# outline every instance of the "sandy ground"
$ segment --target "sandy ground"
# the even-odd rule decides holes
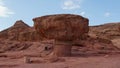
[[[114,54],[116,55],[112,55],[96,56],[85,56],[69,57],[64,57],[60,58],[65,60],[63,61],[55,62],[51,63],[47,62],[49,63],[39,63],[41,62],[37,63],[26,63],[24,62],[24,58],[18,58],[2,57],[0,59],[0,68],[120,68],[120,54]],[[31,57],[32,60],[41,60],[41,58],[37,57]]]

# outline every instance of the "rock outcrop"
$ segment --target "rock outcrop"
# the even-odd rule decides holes
[[[7,29],[2,31],[1,33],[0,31],[0,39],[4,39],[18,41],[40,41],[41,39],[37,32],[35,31],[33,27],[31,27],[26,24],[21,20],[17,20],[19,21],[16,21],[14,25],[11,27]]]
[[[11,27],[7,29],[0,32],[0,38],[5,39],[14,40],[18,40],[19,34],[22,32],[27,31],[30,27],[21,20],[17,20],[19,21],[16,21],[14,25]]]
[[[113,40],[111,39],[120,38],[120,23],[107,23],[109,24],[105,24],[96,26],[91,26],[90,29],[89,33],[92,37],[94,34],[94,36],[103,38]]]
[[[0,53],[9,52],[7,51],[14,53],[12,52],[16,52],[15,55],[16,56],[21,55],[38,56],[45,56],[49,55],[49,56],[53,55],[60,56],[67,56],[71,55],[71,51],[73,56],[73,54],[84,55],[82,54],[90,55],[94,55],[90,53],[99,54],[108,54],[113,52],[117,53],[116,52],[120,50],[118,47],[120,46],[119,39],[120,41],[120,25],[119,23],[113,24],[108,24],[97,26],[90,27],[90,31],[88,26],[89,20],[83,17],[78,15],[66,14],[59,14],[57,15],[51,15],[39,17],[33,19],[34,23],[34,25],[35,26],[31,27],[26,24],[21,20],[17,21],[16,22],[13,26],[7,29],[0,32]],[[19,51],[20,53],[19,55],[18,53]],[[89,34],[88,32],[89,30]],[[50,40],[51,39],[53,40]],[[114,46],[115,45],[117,46]],[[16,54],[17,52],[17,55]]]
[[[38,32],[40,33],[38,34],[42,34],[40,35],[48,39],[53,39],[65,41],[78,39],[82,37],[84,35],[86,34],[84,33],[88,33],[89,29],[88,23],[89,21],[88,19],[78,15],[66,14],[60,14],[56,15],[51,15],[40,17],[35,18],[33,19],[34,23],[34,27],[37,31]]]
[[[105,24],[96,26],[91,26],[90,28],[89,35],[93,37],[103,38],[104,39],[111,40],[115,46],[119,47],[120,49],[120,41],[119,43],[120,39],[120,23],[107,23],[109,24]]]
[[[54,52],[55,55],[60,56],[67,56],[71,55],[71,53],[72,43],[71,43],[73,40],[80,39],[85,36],[88,32],[89,31],[89,27],[88,25],[89,21],[88,19],[78,15],[66,14],[59,14],[57,15],[51,15],[35,18],[33,19],[34,23],[34,27],[39,34],[43,37],[47,39],[55,39]]]
[[[19,38],[20,33],[26,31],[28,31],[30,28],[31,27],[26,24],[21,20],[17,21],[16,22],[10,29],[9,27],[8,35],[8,39],[11,40],[18,40]]]

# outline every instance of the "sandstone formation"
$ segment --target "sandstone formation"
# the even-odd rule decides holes
[[[94,36],[103,38],[107,39],[111,39],[111,40],[116,38],[120,38],[120,23],[107,23],[109,24],[105,24],[96,26],[91,26],[90,29],[89,33],[90,35],[94,35]]]
[[[0,38],[5,39],[14,40],[18,40],[18,39],[20,32],[22,32],[27,31],[30,27],[21,20],[17,20],[19,21],[16,21],[14,25],[11,27],[0,32]]]
[[[119,23],[105,24],[106,25],[94,26],[90,27],[90,32],[89,29],[88,24],[88,20],[78,15],[64,14],[61,14],[57,15],[51,15],[35,18],[33,19],[34,21],[35,22],[33,27],[31,27],[26,24],[21,20],[16,21],[16,23],[11,27],[7,29],[0,32],[0,56],[7,56],[5,55],[1,55],[1,53],[11,52],[9,53],[14,54],[15,54],[15,57],[23,56],[25,55],[34,56],[45,57],[49,55],[54,55],[54,54],[58,56],[70,56],[72,51],[72,56],[74,54],[84,55],[83,54],[89,55],[87,54],[94,55],[90,53],[99,54],[108,54],[110,53],[119,51],[120,49],[118,48],[120,44],[119,42],[120,38],[119,34],[120,30],[120,26]],[[87,33],[89,30],[89,35],[87,35]],[[51,40],[52,38],[52,42]],[[20,55],[19,53],[20,51]],[[72,50],[71,49],[72,47]]]
[[[67,56],[71,54],[72,43],[70,43],[74,40],[82,38],[85,34],[87,34],[89,30],[89,26],[88,25],[89,21],[88,19],[78,15],[66,14],[60,14],[56,15],[51,15],[40,17],[39,17],[33,19],[34,23],[34,27],[39,34],[47,39],[56,39],[54,40],[58,42],[55,42],[54,51],[55,55],[62,56]],[[60,42],[60,44],[57,43]],[[70,41],[69,43],[67,42]],[[64,40],[64,44],[63,42]]]
[[[0,39],[4,39],[18,41],[40,41],[41,39],[37,32],[34,30],[35,29],[31,27],[26,24],[21,20],[17,20],[19,21],[16,21],[14,25],[11,27],[7,29],[2,31],[1,33],[0,31]]]
[[[16,22],[9,30],[8,33],[8,38],[11,40],[18,40],[19,34],[22,32],[27,31],[30,27],[21,20],[17,21]]]
[[[96,37],[110,40],[112,41],[114,45],[120,48],[120,41],[119,43],[120,39],[120,23],[118,22],[116,23],[110,23],[96,26],[91,26],[90,28],[89,35],[93,37]]]
[[[106,51],[117,51],[120,49],[118,48],[117,47],[113,45],[112,41],[108,40],[109,39],[97,38],[91,37],[87,37],[87,39],[82,40],[78,40],[74,41],[73,47],[74,46],[82,47],[80,48],[84,51],[88,50],[86,51],[92,51],[96,52],[100,51],[100,52],[104,51],[108,52]]]
[[[30,42],[41,41],[42,39],[42,38],[34,29],[30,29],[28,30],[20,33],[20,34],[18,38],[18,41],[32,41]]]
[[[33,19],[34,23],[34,27],[41,35],[42,36],[48,39],[53,39],[60,40],[65,41],[63,40],[67,41],[81,38],[83,34],[84,35],[86,33],[88,33],[89,29],[88,23],[89,21],[88,19],[78,15],[66,14],[62,14],[58,15],[51,15],[40,17],[35,18]]]
[[[26,24],[21,20],[16,21],[14,25],[7,29],[0,32],[0,68],[32,68],[37,67],[46,68],[50,67],[51,68],[89,68],[89,67],[94,68],[108,68],[112,67],[115,68],[120,67],[119,63],[120,55],[120,23],[112,23],[96,26],[90,26],[90,30],[87,23],[89,23],[88,19],[78,15],[68,14],[59,14],[57,15],[51,15],[39,17],[33,19],[35,25],[31,27]],[[61,56],[72,56],[70,57],[59,57]]]

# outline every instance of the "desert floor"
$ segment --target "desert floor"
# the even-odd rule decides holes
[[[22,58],[13,58],[7,57],[3,56],[5,57],[0,57],[0,68],[120,68],[120,54],[116,54],[112,55],[108,55],[94,56],[81,56],[65,57],[61,57],[59,61],[55,62],[49,62],[45,63],[41,62],[38,61],[43,59],[42,58],[36,57],[31,57],[30,56],[31,60],[36,60],[36,62],[32,63],[25,63],[24,60],[26,58],[20,57]]]

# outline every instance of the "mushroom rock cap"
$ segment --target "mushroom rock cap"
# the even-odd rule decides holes
[[[89,25],[89,21],[88,19],[83,17],[79,15],[69,14],[58,14],[56,15],[50,15],[39,17],[33,19],[34,23],[34,27],[37,32],[42,36],[48,39],[63,40],[63,41],[67,40],[65,41],[74,40],[80,38],[86,33],[88,33],[89,29],[88,23]]]

